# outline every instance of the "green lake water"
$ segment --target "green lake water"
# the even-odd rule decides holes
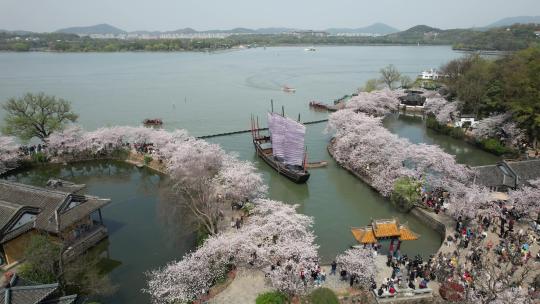
[[[379,68],[391,63],[410,76],[414,76],[424,69],[438,66],[451,59],[462,55],[446,47],[319,47],[316,52],[305,52],[299,47],[258,49],[215,53],[142,53],[96,54],[0,53],[0,100],[29,91],[43,91],[71,100],[76,112],[81,113],[80,122],[87,130],[109,125],[137,125],[146,117],[161,117],[167,129],[184,128],[196,136],[249,128],[249,118],[252,113],[263,117],[270,106],[269,100],[273,99],[277,109],[284,105],[287,113],[294,117],[300,113],[303,121],[327,118],[327,113],[310,111],[307,104],[311,99],[326,102],[353,91],[366,80],[377,76]],[[166,178],[148,170],[116,162],[93,162],[36,169],[12,175],[11,179],[42,185],[48,176],[59,177],[88,185],[87,193],[112,198],[112,203],[103,209],[103,215],[110,232],[106,255],[121,264],[110,272],[111,280],[120,287],[115,295],[106,299],[105,303],[148,303],[148,297],[140,292],[144,285],[144,272],[180,258],[194,246],[195,241],[186,217],[162,191]],[[323,261],[327,262],[354,243],[349,227],[369,224],[370,219],[397,217],[422,236],[419,240],[402,244],[402,251],[411,254],[430,255],[440,246],[440,238],[435,232],[410,215],[397,212],[388,201],[346,171],[337,166],[325,149],[331,135],[324,134],[325,123],[308,125],[306,140],[310,161],[327,160],[329,167],[314,169],[307,184],[297,185],[280,176],[255,156],[249,133],[209,139],[243,158],[254,162],[269,186],[269,198],[299,205],[299,212],[315,217],[314,228]],[[440,145],[444,150],[455,155],[460,163],[475,165],[497,162],[497,158],[463,142],[426,130],[421,119],[401,116],[387,118],[384,125],[391,131],[416,143],[423,142]],[[297,88],[296,94],[286,94],[280,90],[284,84]]]

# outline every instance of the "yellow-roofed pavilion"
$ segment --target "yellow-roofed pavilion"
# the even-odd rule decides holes
[[[354,227],[350,229],[355,239],[362,244],[372,244],[384,239],[397,239],[401,241],[418,240],[419,235],[410,230],[406,225],[400,224],[398,218],[394,218],[389,220],[372,220],[371,225],[363,227]]]

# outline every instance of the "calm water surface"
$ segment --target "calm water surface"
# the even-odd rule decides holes
[[[263,117],[273,98],[277,109],[284,105],[287,113],[294,117],[300,112],[303,121],[326,118],[326,113],[310,111],[306,104],[311,100],[329,102],[338,97],[351,92],[370,78],[376,77],[380,68],[391,63],[412,77],[424,69],[438,66],[460,55],[447,47],[319,47],[316,52],[305,52],[299,47],[256,49],[210,54],[198,53],[51,54],[43,53],[16,54],[0,53],[0,100],[29,91],[43,91],[71,100],[76,112],[81,113],[80,122],[87,130],[109,125],[137,125],[146,117],[162,117],[167,129],[184,128],[194,135],[204,135],[248,128],[251,112]],[[96,162],[22,172],[10,178],[40,185],[49,175],[88,184],[88,193],[112,198],[112,203],[102,211],[110,231],[108,257],[122,263],[111,272],[111,277],[120,287],[116,295],[108,299],[106,303],[148,303],[148,298],[139,291],[145,285],[143,272],[179,258],[194,246],[194,239],[183,212],[169,212],[174,205],[159,189],[166,178],[149,171],[114,162]],[[237,152],[240,158],[255,162],[270,188],[269,195],[272,199],[298,204],[299,211],[315,218],[315,231],[323,260],[330,261],[335,255],[354,243],[349,227],[369,224],[370,219],[397,217],[422,236],[418,241],[403,243],[402,250],[407,253],[429,255],[439,247],[440,239],[436,233],[412,217],[395,211],[389,202],[344,170],[338,167],[325,150],[330,136],[323,134],[325,124],[308,125],[306,143],[311,161],[326,160],[329,164],[327,168],[314,169],[307,184],[297,185],[278,175],[255,156],[249,133],[209,139],[231,152]],[[497,158],[460,141],[425,130],[422,120],[401,117],[384,120],[386,128],[412,141],[437,144],[457,157],[460,162],[473,165],[496,162]],[[284,84],[297,88],[296,94],[286,94],[280,90]]]

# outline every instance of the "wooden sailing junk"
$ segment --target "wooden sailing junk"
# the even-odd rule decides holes
[[[253,141],[257,155],[280,174],[288,178],[296,183],[304,183],[309,179],[310,173],[306,170],[307,158],[305,151],[304,140],[306,129],[304,125],[287,117],[272,112],[267,114],[268,120],[268,135],[261,135],[258,123],[258,119],[251,117],[251,129]]]

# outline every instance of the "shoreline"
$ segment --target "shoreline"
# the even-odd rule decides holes
[[[394,47],[398,46],[423,47],[450,47],[454,52],[468,53],[475,52],[499,54],[504,54],[512,51],[474,50],[468,50],[454,49],[451,44],[422,44],[418,45],[414,43],[406,44],[408,43],[352,43],[340,44],[330,43],[298,44],[284,43],[286,44],[264,45],[259,46],[255,48],[297,47],[301,48],[309,46],[322,47],[362,47],[385,46]],[[14,53],[18,54],[31,53],[41,53],[64,54],[108,54],[115,53],[119,54],[138,53],[160,53],[164,54],[171,53],[216,53],[238,51],[247,50],[252,48],[245,49],[238,47],[242,45],[235,45],[234,47],[228,48],[181,50],[175,50],[167,51],[161,50],[153,51],[149,50],[127,51],[84,51],[60,51],[44,49],[37,49],[24,51],[0,50],[0,54],[5,53]]]

